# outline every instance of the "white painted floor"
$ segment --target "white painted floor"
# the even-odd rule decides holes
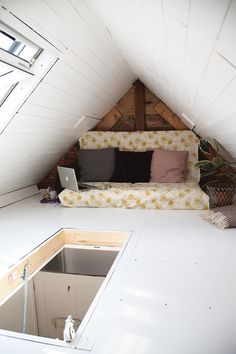
[[[94,354],[236,354],[236,229],[221,231],[203,221],[200,217],[201,211],[172,211],[105,209],[67,209],[57,205],[39,205],[39,197],[36,196],[0,210],[0,233],[2,241],[0,251],[0,274],[4,274],[11,265],[62,227],[76,228],[87,230],[129,230],[133,232],[130,240],[113,274],[81,335],[77,345],[80,350],[69,349],[0,336],[0,353],[23,354],[34,353],[54,354],[76,352],[81,353],[90,352]]]

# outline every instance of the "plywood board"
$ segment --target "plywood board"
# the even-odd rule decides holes
[[[103,232],[93,231],[82,231],[69,229],[67,230],[63,230],[64,238],[66,244],[78,244],[89,245],[104,246],[117,247],[121,247],[127,239],[129,234],[128,232],[109,232],[101,231]]]

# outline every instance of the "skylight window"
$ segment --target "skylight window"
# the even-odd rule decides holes
[[[41,50],[42,49],[18,37],[6,32],[5,30],[0,29],[0,48],[9,53],[28,62],[31,65],[39,54],[40,54]]]
[[[1,48],[7,51],[8,51],[11,46],[14,42],[14,38],[7,34],[2,31],[0,31],[0,44]]]
[[[11,14],[8,10],[4,9],[0,7],[0,95],[0,135],[4,132],[24,103],[58,59],[58,54],[61,53],[54,44],[52,44],[46,40],[29,26]]]
[[[17,83],[21,81],[26,78],[26,73],[18,69],[7,64],[3,63],[0,62],[0,106],[1,106],[15,87]]]
[[[36,59],[42,51],[42,49],[31,42],[18,35],[17,33],[13,33],[11,29],[7,27],[0,23],[0,108],[8,97],[19,82],[33,76],[30,69]]]

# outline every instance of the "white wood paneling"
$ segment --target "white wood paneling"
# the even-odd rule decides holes
[[[211,57],[210,61],[205,74],[198,91],[195,97],[194,103],[192,107],[192,117],[196,124],[200,120],[203,113],[214,100],[219,96],[220,96],[236,75],[236,71],[232,66],[228,65],[227,61],[215,52],[214,52]]]
[[[131,70],[111,36],[97,15],[92,11],[81,1],[71,1],[67,0],[55,1],[16,1],[0,0],[0,4],[9,10],[18,18],[59,49],[58,61],[28,98],[0,137],[1,157],[1,166],[4,173],[0,175],[0,190],[4,192],[13,190],[39,181],[73,144],[83,132],[94,127],[98,122],[129,88],[136,77]],[[86,117],[77,125],[82,116]]]
[[[191,10],[189,22],[186,56],[186,64],[184,72],[184,78],[186,81],[186,85],[191,94],[190,98],[193,98],[195,94],[206,68],[214,45],[221,27],[225,12],[226,12],[229,1],[213,0],[202,1],[194,0],[191,3]]]
[[[233,0],[230,7],[223,27],[218,40],[216,44],[216,50],[218,51],[226,58],[236,67],[236,43],[235,39],[236,9],[236,1]]]
[[[53,165],[85,130],[93,128],[97,122],[118,100],[129,88],[132,82],[138,77],[158,96],[178,114],[185,113],[196,125],[196,131],[202,135],[214,135],[236,155],[234,139],[236,128],[234,117],[235,107],[235,40],[236,34],[235,1],[225,0],[181,0],[177,2],[172,0],[127,1],[123,0],[64,0],[58,1],[0,0],[0,4],[8,9],[17,17],[28,25],[59,49],[59,60],[22,106],[0,138],[0,145],[5,151],[0,156],[7,156],[13,167],[16,160],[18,168],[17,177],[12,176],[13,170],[8,162],[5,169],[4,176],[0,176],[1,188],[9,191],[17,186],[16,179],[22,187],[24,178],[33,183],[37,182]],[[37,167],[33,155],[29,155],[29,151],[40,151]],[[31,165],[31,171],[19,169],[20,164],[25,167]],[[87,117],[77,125],[82,116]]]
[[[223,127],[224,119],[236,111],[236,102],[235,98],[236,86],[236,78],[234,78],[222,93],[217,98],[205,113],[204,113],[199,121],[198,128],[203,130],[207,127],[213,126],[220,121]],[[233,130],[234,126],[232,126]],[[222,135],[222,130],[221,133]]]
[[[67,112],[60,112],[59,110],[55,109],[46,108],[40,105],[39,101],[38,104],[30,104],[28,101],[26,106],[25,104],[21,109],[19,116],[20,116],[24,114],[25,118],[27,115],[36,116],[41,118],[50,119],[54,119],[58,120],[63,121],[66,123],[73,122],[77,118],[77,114],[71,114]]]
[[[235,66],[236,50],[235,46],[236,30],[236,2],[232,0],[182,0],[176,1],[172,0],[128,1],[88,0],[89,6],[100,16],[119,45],[128,62],[137,76],[178,115],[185,113],[196,125],[197,132],[205,136],[210,135],[218,136],[220,132],[223,143],[228,143],[228,136],[229,132],[224,126],[224,117],[228,115],[229,108],[234,106],[235,99],[230,88],[231,83],[235,76]],[[220,121],[217,132],[213,129],[215,120]],[[236,126],[232,119],[232,130],[236,135]],[[215,102],[219,110],[215,109]],[[236,156],[236,149],[233,154]],[[232,141],[231,135],[229,140]]]
[[[167,5],[166,7],[165,5],[163,13],[163,18],[165,37],[166,45],[165,49],[166,53],[166,61],[165,65],[168,67],[168,71],[166,73],[169,83],[176,93],[177,97],[181,91],[181,82],[184,68],[185,42],[186,35],[187,29],[185,25],[184,25],[171,14],[172,12]]]
[[[60,89],[63,93],[64,100],[69,101],[68,94],[71,96],[77,101],[83,101],[86,106],[87,103],[91,104],[92,103],[97,106],[104,110],[104,107],[110,107],[111,102],[110,102],[104,97],[98,94],[96,91],[94,92],[82,86],[80,82],[78,83],[74,83],[69,79],[64,77],[60,74],[52,72],[46,77],[45,84],[49,86],[46,92],[52,92],[52,98],[53,95],[58,97],[58,91],[56,92],[54,91],[58,90],[58,81],[61,84]]]
[[[190,3],[190,0],[182,0],[178,1],[174,0],[165,0],[165,4],[169,9],[170,14],[176,18],[182,25],[187,26],[188,24],[188,15]]]
[[[37,188],[35,184],[34,186],[30,186],[22,189],[19,189],[11,193],[4,194],[0,195],[0,208],[20,200],[30,197],[39,193]]]
[[[42,117],[37,114],[28,114],[26,113],[22,114],[22,112],[17,115],[17,120],[15,124],[16,125],[30,125],[36,127],[44,127],[49,128],[49,130],[54,128],[57,129],[70,129],[73,127],[73,123],[69,120],[68,121],[64,120],[60,120],[57,116],[55,118],[43,117]]]
[[[73,68],[68,64],[64,61],[59,61],[55,71],[51,74],[55,74],[68,81],[68,83],[76,85],[77,90],[82,89],[86,92],[85,93],[89,92],[93,93],[94,92],[102,98],[100,99],[106,99],[110,105],[116,98],[113,91],[107,89],[106,87],[104,88],[102,84],[103,78],[95,72],[88,68],[86,77],[86,67],[85,64],[81,73],[81,68],[80,68],[83,64],[79,58],[80,57],[75,57],[75,61],[77,64],[72,64],[75,67]],[[71,53],[71,57],[74,55]],[[78,61],[80,61],[79,66]],[[76,67],[78,65],[78,70]]]
[[[77,111],[77,108],[75,104],[73,107],[71,100],[74,102],[72,103],[74,103],[76,99],[72,99],[74,98],[69,95],[67,96],[70,97],[70,102],[66,101],[65,96],[61,90],[59,89],[61,88],[56,89],[50,88],[48,84],[47,87],[50,91],[52,93],[52,97],[48,95],[45,91],[40,88],[39,93],[36,97],[36,94],[29,97],[27,101],[27,103],[53,110],[54,112],[58,112],[70,115],[74,115],[75,119],[82,114],[82,111]],[[60,96],[59,97],[53,93],[59,91]],[[37,106],[35,112],[37,113]],[[60,99],[61,95],[63,97]],[[25,107],[28,105],[24,105]]]

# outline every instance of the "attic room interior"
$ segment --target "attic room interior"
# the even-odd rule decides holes
[[[234,331],[236,324],[236,199],[235,195],[236,177],[236,100],[236,0],[17,0],[0,0],[0,152],[1,156],[0,197],[0,353],[30,353],[53,354],[65,353],[120,354],[236,354],[236,339]]]

